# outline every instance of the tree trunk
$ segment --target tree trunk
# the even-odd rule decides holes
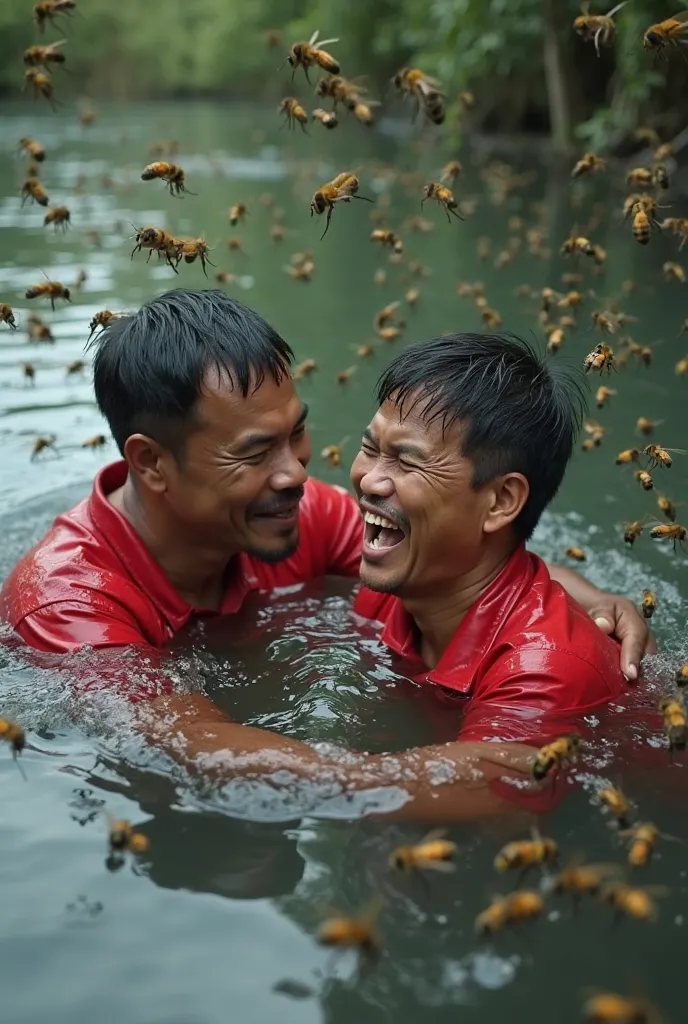
[[[556,0],[543,0],[543,18],[544,24],[543,55],[552,141],[555,151],[563,153],[569,149],[571,137],[571,115],[569,97],[563,58],[557,31]]]

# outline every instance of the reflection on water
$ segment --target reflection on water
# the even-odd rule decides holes
[[[670,886],[657,926],[611,926],[609,908],[550,900],[545,919],[528,930],[478,944],[471,923],[495,891],[513,884],[494,875],[491,861],[512,827],[496,824],[451,829],[459,849],[456,874],[422,880],[389,875],[389,849],[420,836],[422,829],[367,820],[371,800],[344,804],[323,787],[230,785],[218,793],[134,738],[127,704],[103,687],[109,658],[85,652],[66,659],[26,654],[17,643],[0,646],[1,712],[21,719],[29,734],[24,783],[7,749],[0,750],[2,928],[0,958],[11,985],[3,986],[3,1019],[21,1024],[131,1020],[138,1024],[218,1024],[230,1016],[250,1021],[450,1021],[576,1021],[584,985],[647,992],[674,1022],[685,1017],[680,986],[686,894],[686,768],[681,760],[670,766],[654,709],[679,659],[686,656],[686,554],[641,538],[630,552],[621,541],[621,523],[653,510],[653,502],[614,461],[615,452],[632,445],[637,415],[665,420],[660,441],[681,447],[685,382],[672,374],[682,349],[675,336],[685,314],[679,290],[661,286],[661,262],[673,257],[667,239],[633,250],[611,216],[595,238],[610,250],[608,276],[592,283],[600,295],[617,294],[624,278],[639,282],[622,307],[640,318],[634,336],[644,344],[659,342],[651,369],[633,365],[612,383],[619,394],[599,417],[610,430],[600,450],[577,455],[557,502],[538,530],[534,547],[554,560],[572,543],[585,547],[591,580],[637,599],[646,585],[658,591],[656,625],[663,652],[647,666],[647,684],[587,724],[590,746],[559,807],[542,826],[561,844],[564,860],[581,852],[594,861],[620,860],[626,851],[591,800],[602,779],[625,786],[643,817],[681,841],[664,841],[641,880]],[[104,427],[93,405],[89,372],[66,377],[67,364],[82,357],[89,320],[100,308],[126,309],[179,280],[165,266],[130,260],[132,224],[151,223],[181,233],[207,235],[217,268],[236,275],[235,291],[281,329],[301,359],[313,356],[321,369],[301,386],[311,411],[314,451],[348,436],[345,463],[372,408],[372,386],[389,353],[381,343],[344,388],[334,382],[335,373],[355,361],[354,346],[370,340],[373,312],[404,293],[392,266],[382,289],[371,282],[383,259],[367,241],[366,211],[340,210],[323,245],[307,211],[312,187],[351,160],[347,134],[275,141],[273,112],[194,105],[105,110],[88,134],[63,115],[44,117],[27,108],[0,118],[0,301],[10,301],[22,326],[29,311],[22,292],[44,273],[69,285],[83,268],[89,276],[71,303],[37,309],[55,334],[55,345],[36,345],[0,326],[0,578],[59,512],[86,495],[96,468],[115,457],[112,445],[96,453],[80,445]],[[118,659],[132,681],[172,672],[181,688],[203,687],[235,720],[354,750],[392,751],[453,738],[459,713],[398,676],[372,628],[350,615],[350,583],[328,582],[252,599],[231,623],[210,622],[177,639],[162,670],[131,657]],[[527,216],[531,200],[547,198],[553,252],[571,228],[570,190],[543,168],[533,189],[492,207],[476,169],[467,166],[464,193],[477,197],[477,214],[464,223],[407,239],[408,254],[431,267],[417,308],[408,312],[408,339],[479,325],[478,314],[456,295],[456,281],[483,279],[508,328],[527,331],[535,324],[536,307],[513,296],[517,284],[556,285],[563,264],[524,255],[500,270],[475,262],[476,239],[490,234],[496,252],[508,239],[505,212]],[[312,933],[331,907],[356,912],[377,891],[385,897],[379,925],[385,948],[375,969],[361,972],[352,956],[334,957],[316,946]],[[73,229],[64,237],[44,232],[41,210],[19,206],[15,138],[37,136],[49,152],[43,175],[53,204],[69,204]],[[354,142],[371,195],[385,187],[376,159],[432,177],[447,155],[430,147],[415,156],[394,133],[362,134]],[[178,136],[189,184],[200,195],[177,202],[137,180],[149,140]],[[130,819],[150,840],[150,852],[114,874],[106,870],[106,812]],[[293,250],[315,248],[317,273],[308,287],[293,282],[282,270]],[[246,255],[227,251],[225,211],[237,200],[249,203],[250,216],[240,230]],[[257,198],[269,189],[286,212],[283,245],[269,242],[269,217]],[[685,466],[680,456],[660,482],[677,501],[688,502]],[[561,357],[580,360],[597,339],[585,328],[568,338]],[[388,220],[395,226],[416,207],[397,189]],[[55,450],[28,461],[36,436],[56,433]],[[183,267],[183,284],[205,286],[200,267]],[[318,476],[345,483],[346,472],[315,463]],[[35,386],[25,385],[19,364],[28,359],[36,369]]]

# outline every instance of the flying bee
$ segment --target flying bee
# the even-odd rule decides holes
[[[294,367],[293,379],[299,381],[311,375],[314,371],[318,369],[317,363],[312,359],[307,359]]]
[[[367,343],[356,346],[356,353],[359,358],[365,358],[373,355],[374,351],[374,345]]]
[[[16,321],[14,312],[11,306],[5,303],[0,303],[0,322],[7,324],[8,327],[13,330],[17,330],[18,328]]]
[[[338,384],[343,384],[348,383],[352,375],[356,372],[357,368],[356,366],[352,366],[345,369],[338,371],[335,376],[335,379]]]
[[[97,114],[94,108],[87,103],[82,102],[79,106],[79,119],[80,123],[83,127],[87,127],[93,124],[97,118]]]
[[[615,818],[619,829],[627,829],[631,826],[628,819],[631,809],[630,802],[623,792],[617,787],[608,786],[600,789],[596,795],[596,799],[599,804]]]
[[[601,386],[595,391],[595,401],[598,409],[602,409],[617,392],[609,387]]]
[[[634,472],[635,479],[639,482],[644,490],[648,491],[653,489],[654,484],[650,473],[646,470],[638,470]]]
[[[581,5],[581,14],[574,20],[573,27],[575,32],[586,42],[593,40],[598,57],[600,56],[600,45],[609,46],[614,42],[616,35],[616,25],[613,19],[616,14],[624,7],[628,0],[623,0],[605,15],[589,15],[589,0],[585,0]]]
[[[565,333],[563,329],[552,327],[552,329],[548,335],[547,350],[552,353],[558,351],[565,339]]]
[[[564,766],[576,760],[579,754],[581,746],[580,737],[574,734],[560,736],[550,743],[540,748],[536,756],[531,769],[533,780],[541,781],[548,777],[553,771],[558,771]]]
[[[640,450],[635,448],[624,450],[619,453],[615,461],[616,465],[623,465],[638,461],[640,456]]]
[[[341,202],[349,203],[353,198],[373,203],[372,199],[357,195],[359,187],[359,178],[351,172],[343,172],[335,177],[332,181],[323,185],[314,193],[310,206],[311,217],[315,214],[320,215],[326,212],[326,225],[320,240],[323,239],[328,230],[332,214],[336,203]]]
[[[640,434],[646,436],[652,434],[655,428],[663,423],[665,421],[654,421],[646,417],[639,417],[636,422],[636,431]]]
[[[208,246],[204,238],[200,237],[195,239],[177,240],[178,253],[185,263],[190,264],[199,259],[205,276],[207,276],[206,264],[215,266],[209,258],[208,254],[211,250]],[[236,242],[238,240],[229,240],[232,241]]]
[[[44,207],[48,206],[49,200],[47,193],[37,178],[29,176],[23,183],[21,188],[22,202],[22,207],[28,199]]]
[[[350,109],[357,121],[366,126],[370,126],[374,124],[374,116],[370,106],[379,105],[377,101],[369,100],[366,102],[356,101]],[[328,126],[333,128],[333,125]]]
[[[462,164],[457,160],[453,160],[446,164],[442,171],[439,179],[440,183],[448,182],[452,185],[462,173],[463,169]]]
[[[197,195],[187,190],[185,182],[186,176],[184,170],[178,165],[169,163],[162,161],[157,161],[146,166],[141,174],[141,179],[145,181],[157,179],[164,181],[172,196],[181,196],[182,193],[187,193],[193,195]]]
[[[312,111],[311,118],[312,120],[316,120],[324,127],[329,130],[336,128],[338,124],[338,119],[336,113],[333,111],[327,111],[322,108],[317,108]]]
[[[622,870],[621,865],[615,864],[583,864],[575,862],[565,867],[554,876],[551,885],[551,891],[558,895],[569,894],[573,897],[574,904],[578,904],[582,896],[597,896],[607,880],[619,875]]]
[[[106,862],[107,867],[113,871],[118,869],[124,864],[124,857],[127,852],[136,855],[146,853],[150,847],[150,843],[147,837],[142,833],[135,831],[129,821],[125,819],[114,819],[108,813],[108,847],[109,853]]]
[[[59,206],[49,209],[44,218],[44,226],[53,224],[57,232],[61,227],[63,231],[67,229],[71,219],[71,214],[68,206]]]
[[[340,75],[340,64],[322,47],[338,41],[337,37],[321,41],[317,40],[319,33],[316,29],[308,42],[298,42],[293,45],[284,63],[289,63],[293,70],[292,75],[292,81],[298,67],[303,67],[306,78],[310,82],[308,71],[311,67],[318,66],[332,75]]]
[[[66,377],[73,376],[82,374],[86,364],[83,360],[77,359],[68,364],[66,368]]]
[[[653,616],[656,609],[656,595],[650,590],[647,589],[643,591],[643,596],[641,604],[641,607],[644,618],[649,619]]]
[[[670,754],[675,750],[682,751],[686,749],[688,738],[688,720],[686,716],[686,710],[682,697],[665,697],[660,701],[659,708],[664,720],[664,727],[669,743]]]
[[[632,546],[637,538],[640,537],[645,526],[645,519],[642,520],[632,521],[624,523],[624,531],[623,536],[624,542],[630,546]]]
[[[34,442],[29,460],[33,462],[40,453],[49,450],[54,450],[56,439],[56,435],[40,435]]]
[[[502,325],[502,318],[498,311],[495,310],[490,307],[484,307],[481,312],[481,317],[486,327],[497,331]]]
[[[675,522],[677,513],[677,504],[671,499],[664,495],[659,495],[657,499],[657,505],[660,511],[673,523]]]
[[[403,252],[403,242],[392,230],[381,228],[377,228],[372,231],[370,238],[371,241],[378,242],[384,247],[389,247],[395,252],[399,253]]]
[[[106,309],[95,314],[90,323],[90,333],[86,344],[90,343],[91,339],[98,328],[104,329],[109,326],[112,322],[118,318],[120,314],[118,314]]]
[[[25,64],[32,67],[42,67],[47,70],[48,66],[52,63],[56,64],[65,62],[66,58],[59,48],[66,40],[63,39],[48,45],[34,45],[27,48],[24,52],[23,59]]]
[[[668,890],[664,887],[649,887],[645,888],[633,887],[624,883],[615,881],[607,884],[603,887],[600,895],[603,902],[609,903],[615,910],[615,919],[621,919],[624,915],[639,921],[652,922],[656,920],[658,915],[658,910],[653,897],[667,894]]]
[[[679,524],[661,524],[650,529],[650,537],[657,540],[672,540],[675,552],[677,542],[682,545],[686,539],[687,533],[686,529]]]
[[[59,282],[54,282],[47,279],[45,283],[42,282],[32,286],[26,291],[25,296],[28,299],[43,297],[49,298],[53,312],[55,308],[55,299],[62,299],[71,303],[70,293],[70,289]]]
[[[95,450],[100,448],[107,444],[107,437],[102,434],[98,434],[86,439],[81,445],[82,448],[89,448],[87,449]]]
[[[394,316],[397,310],[400,305],[400,301],[397,301],[390,303],[377,312],[374,317],[374,328],[378,331],[388,323]]]
[[[316,934],[317,940],[322,944],[339,948],[354,948],[369,955],[377,953],[380,947],[380,942],[374,927],[382,905],[382,897],[374,897],[360,914],[355,916],[335,915],[321,924]]]
[[[170,233],[152,226],[146,226],[136,230],[135,236],[136,244],[131,254],[131,260],[137,252],[148,248],[149,252],[146,262],[149,262],[152,252],[156,251],[159,257],[163,257],[170,267],[178,274],[177,265],[180,259],[180,254],[179,250],[180,244]]]
[[[247,216],[248,212],[246,204],[242,202],[233,205],[230,209],[228,217],[231,226],[235,226]]]
[[[33,8],[34,19],[39,32],[43,32],[45,24],[49,20],[54,22],[58,16],[64,14],[70,16],[76,9],[76,0],[41,0],[41,2],[35,4]]]
[[[397,847],[389,856],[389,866],[398,870],[409,873],[416,871],[430,870],[449,873],[455,870],[453,859],[458,849],[456,843],[444,838],[446,834],[446,829],[435,829],[430,832],[417,844]]]
[[[378,329],[377,333],[381,340],[388,342],[392,342],[402,335],[402,325],[389,325]]]
[[[339,75],[331,75],[326,78],[321,78],[316,85],[315,94],[321,98],[329,98],[333,100],[335,111],[338,103],[343,103],[351,112],[360,100],[360,94],[367,91],[358,80],[350,81]]]
[[[638,823],[622,834],[629,838],[628,863],[633,867],[644,867],[649,863],[660,835],[659,829],[653,823]]]
[[[627,172],[625,181],[628,186],[634,187],[647,188],[652,187],[653,183],[653,172],[651,168],[643,167],[636,167]]]
[[[686,273],[683,267],[676,262],[668,261],[663,264],[662,270],[666,280],[670,281],[674,280],[680,283],[685,283],[686,279]]]
[[[670,187],[670,179],[667,169],[663,164],[659,163],[654,166],[652,170],[652,183],[654,187],[666,190]]]
[[[502,930],[506,926],[539,916],[544,910],[544,901],[541,895],[534,891],[518,890],[506,896],[495,896],[491,904],[475,918],[475,930],[478,935],[492,935]]]
[[[430,182],[424,186],[424,197],[421,201],[421,209],[423,206],[424,202],[431,199],[437,202],[445,211],[449,223],[451,223],[450,214],[463,221],[464,218],[458,210],[458,204],[455,199],[452,192],[448,187],[436,182]]]
[[[682,689],[688,685],[688,662],[678,669],[675,678],[676,686]]]
[[[25,71],[25,88],[32,84],[34,92],[34,99],[40,95],[44,97],[50,104],[54,112],[57,108],[58,102],[54,96],[54,87],[51,78],[47,73],[39,71],[35,68],[31,67]]]
[[[656,444],[647,445],[643,450],[643,454],[647,456],[649,460],[649,469],[652,470],[661,465],[666,468],[671,468],[672,462],[669,452],[685,454],[685,450],[677,449],[666,449]]]
[[[591,315],[591,319],[594,326],[598,327],[602,332],[611,335],[616,333],[619,326],[619,322],[617,316],[606,311],[594,311]]]
[[[573,546],[567,548],[565,552],[566,556],[577,562],[582,562],[586,561],[587,557],[585,553],[582,548]]]
[[[440,90],[440,82],[424,74],[419,68],[401,68],[391,80],[400,93],[412,96],[415,101],[414,120],[421,108],[432,123],[439,125],[443,123],[445,118],[444,95]]]
[[[312,280],[312,276],[315,271],[315,263],[311,260],[307,260],[302,263],[285,267],[286,272],[295,280],[308,283]]]
[[[688,357],[684,357],[675,363],[674,371],[676,375],[680,375],[682,376],[688,374]]]
[[[584,370],[586,373],[593,370],[602,373],[606,367],[608,373],[614,368],[614,354],[611,347],[603,343],[599,343],[586,357],[584,361]]]
[[[0,740],[3,740],[9,744],[12,750],[12,755],[25,781],[26,777],[18,759],[26,745],[26,738],[24,729],[16,723],[4,718],[0,718]]]
[[[574,166],[571,173],[571,178],[574,180],[586,174],[604,170],[606,167],[606,161],[592,153],[587,151],[583,156]]]
[[[652,1005],[643,999],[627,998],[615,993],[603,992],[593,995],[587,999],[583,1007],[584,1020],[590,1024],[662,1024],[659,1016]]]
[[[341,466],[342,460],[341,449],[350,438],[345,438],[337,444],[331,444],[324,447],[321,452],[321,457],[327,461],[334,468]]]
[[[35,368],[33,364],[29,362],[22,362],[21,364],[23,376],[28,384],[35,385]]]
[[[531,868],[544,865],[552,865],[556,863],[559,855],[558,845],[553,839],[541,836],[537,829],[533,829],[531,839],[507,843],[498,853],[493,861],[495,870],[502,872],[513,870],[519,870],[519,884]]]
[[[594,247],[590,240],[583,236],[577,236],[574,231],[570,237],[565,240],[561,247],[560,252],[562,256],[583,254],[587,256],[594,257],[595,253]]]
[[[44,162],[46,154],[44,147],[38,142],[28,137],[24,137],[19,140],[19,146],[30,159],[40,163]]]
[[[684,10],[660,23],[650,26],[646,31],[643,38],[643,46],[645,50],[654,51],[656,55],[662,57],[666,48],[670,46],[677,46],[688,41],[688,11]]]
[[[308,120],[308,114],[302,105],[293,97],[285,97],[280,103],[278,107],[278,112],[284,114],[285,118],[282,127],[287,124],[292,131],[297,122],[304,133],[308,134],[306,127]]]

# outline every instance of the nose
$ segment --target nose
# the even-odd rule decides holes
[[[272,474],[270,481],[271,488],[275,491],[289,490],[303,486],[308,477],[305,465],[290,447],[285,453],[278,470]]]
[[[356,474],[356,462],[352,468],[352,477],[355,483],[358,476],[358,488],[362,494],[384,498],[388,498],[392,496],[395,490],[394,483],[390,476],[388,471],[380,459],[371,460],[367,459],[362,475]]]

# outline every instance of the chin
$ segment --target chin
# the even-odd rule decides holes
[[[367,588],[376,592],[394,594],[402,586],[402,581],[393,577],[386,577],[381,574],[374,573],[369,572],[363,563],[362,563],[359,575],[361,583]]]
[[[267,563],[278,563],[288,558],[296,552],[299,542],[298,534],[291,538],[283,541],[273,547],[254,546],[246,549],[246,553],[250,556]]]

